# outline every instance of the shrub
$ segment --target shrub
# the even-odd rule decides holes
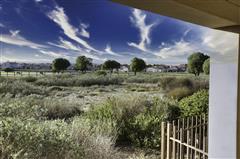
[[[178,87],[180,88],[176,88],[172,90],[171,90],[166,94],[167,96],[175,99],[180,100],[183,98],[193,94],[193,90],[189,88],[185,87]]]
[[[38,79],[35,77],[30,76],[28,77],[23,77],[22,80],[28,82],[34,82]]]
[[[65,122],[58,120],[54,121],[50,121],[40,122],[33,120],[27,120],[23,121],[17,118],[1,118],[0,126],[1,126],[0,132],[0,136],[1,145],[0,152],[3,158],[44,158],[48,159],[57,158],[61,159],[70,158],[84,158],[82,149],[80,145],[74,144],[74,140],[72,140],[71,135],[71,130],[70,132],[68,126]]]
[[[161,124],[162,119],[165,117],[164,114],[168,107],[176,103],[166,100],[154,99],[153,102],[149,102],[145,97],[139,96],[134,97],[122,98],[111,98],[105,103],[101,106],[93,108],[87,113],[87,118],[95,123],[97,121],[105,122],[114,121],[118,130],[117,141],[116,139],[117,144],[127,143],[131,144],[135,146],[149,148],[159,148],[160,138],[160,132],[159,128]],[[173,115],[169,115],[170,117],[175,116]]]
[[[118,77],[111,77],[97,76],[87,75],[82,75],[82,77],[72,76],[74,77],[69,76],[71,77],[51,77],[38,79],[35,83],[36,85],[51,86],[81,86],[85,87],[95,85],[118,85],[122,83],[123,82],[122,78]]]
[[[96,75],[101,76],[106,76],[107,74],[107,72],[102,70],[100,70],[96,72]]]
[[[206,114],[208,113],[208,109],[209,95],[208,90],[201,90],[195,93],[191,96],[184,98],[179,102],[181,110],[182,110],[183,116],[187,117],[190,116]]]
[[[172,121],[178,119],[181,115],[181,108],[180,110],[179,106],[171,105],[167,107],[166,106],[164,113],[164,120],[167,121]]]
[[[0,89],[0,94],[4,94],[9,93],[15,96],[18,95],[22,96],[27,95],[35,94],[42,95],[47,95],[47,92],[43,89],[39,87],[31,85],[31,84],[20,81],[14,81],[8,80],[6,81],[2,83],[1,82]]]
[[[44,107],[42,107],[46,110],[44,116],[48,118],[46,119],[66,119],[73,118],[71,117],[77,116],[83,113],[82,107],[73,103],[63,100],[51,100],[47,99],[45,100],[44,101]]]

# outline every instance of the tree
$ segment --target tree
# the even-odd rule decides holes
[[[79,56],[76,60],[75,69],[78,70],[83,71],[81,72],[86,72],[86,71],[90,65],[91,67],[92,65],[92,59],[90,58],[85,57],[87,56]]]
[[[106,60],[102,66],[102,69],[109,70],[110,70],[111,74],[112,73],[114,68],[115,70],[116,68],[117,72],[120,67],[122,65],[118,62],[114,60],[107,60],[107,62]]]
[[[14,69],[12,68],[4,68],[3,71],[8,73],[9,72],[14,72]]]
[[[59,58],[55,59],[52,63],[52,70],[56,72],[64,71],[65,70],[70,66],[70,62],[66,59],[62,58]]]
[[[198,53],[194,53],[188,57],[188,71],[189,73],[193,73],[195,76],[199,76],[200,73],[203,72],[203,69],[202,69],[204,61],[209,58],[209,56],[202,54],[204,53],[196,52]]]
[[[130,64],[131,69],[134,73],[136,76],[136,73],[142,71],[146,68],[146,64],[144,60],[139,58],[136,58],[136,57],[132,59],[131,62],[131,66]]]
[[[208,58],[208,59],[204,61],[203,66],[203,70],[206,75],[209,75],[210,71],[210,58]]]

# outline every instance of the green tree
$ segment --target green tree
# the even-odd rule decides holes
[[[135,76],[137,72],[143,71],[146,67],[147,66],[144,60],[139,58],[136,58],[136,57],[132,59],[131,62],[131,66],[130,64],[131,70],[134,72]]]
[[[106,70],[110,70],[111,74],[112,73],[114,68],[115,70],[116,68],[117,72],[120,67],[122,65],[118,62],[114,60],[107,60],[107,62],[106,60],[102,66],[102,69]]]
[[[55,59],[52,63],[52,70],[56,72],[60,72],[65,70],[70,66],[70,62],[66,59],[62,58],[59,58]]]
[[[203,70],[206,75],[209,75],[210,71],[210,58],[208,58],[208,59],[204,61],[203,66]]]
[[[78,70],[83,71],[81,72],[86,72],[86,71],[90,65],[91,67],[92,65],[92,59],[90,58],[85,57],[87,56],[79,56],[76,60],[75,69]]]
[[[14,69],[12,68],[4,68],[3,71],[8,73],[9,72],[14,72]]]
[[[202,54],[204,53],[196,52],[198,53],[194,53],[188,57],[188,71],[189,73],[193,73],[195,76],[199,76],[202,71],[203,73],[203,64],[205,60],[209,58],[209,56]]]

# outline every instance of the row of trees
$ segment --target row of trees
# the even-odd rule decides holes
[[[79,56],[78,58],[77,56],[75,67],[74,65],[75,70],[80,70],[78,71],[86,72],[90,66],[91,67],[93,65],[92,60],[91,58],[87,58],[86,56]],[[55,72],[61,72],[65,70],[70,66],[70,62],[66,59],[62,58],[56,58],[52,63],[52,70]],[[137,72],[143,71],[146,67],[147,66],[144,60],[139,58],[136,58],[136,57],[131,60],[131,66],[130,64],[131,70],[134,72],[135,76]],[[121,65],[120,63],[114,60],[108,60],[103,63],[101,68],[104,70],[109,70],[111,74],[115,68],[118,71],[120,69]]]
[[[194,53],[188,57],[188,73],[192,73],[196,76],[198,76],[203,72],[208,75],[210,71],[210,60],[209,56],[199,52],[195,53]],[[80,71],[85,72],[93,65],[92,60],[91,58],[87,58],[86,56],[78,56],[76,60],[75,69]],[[70,62],[66,59],[62,58],[58,58],[53,61],[52,66],[52,70],[56,72],[60,72],[65,70],[70,66]],[[131,66],[130,64],[131,72],[132,70],[136,76],[136,73],[145,70],[147,66],[144,60],[136,57],[131,60]],[[112,73],[114,69],[118,71],[119,68],[120,70],[121,65],[120,63],[114,60],[108,60],[103,63],[101,68],[104,70],[109,70],[111,74]]]

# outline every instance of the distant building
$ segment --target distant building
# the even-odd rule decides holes
[[[122,65],[119,70],[121,72],[129,72],[129,66],[127,65]]]

